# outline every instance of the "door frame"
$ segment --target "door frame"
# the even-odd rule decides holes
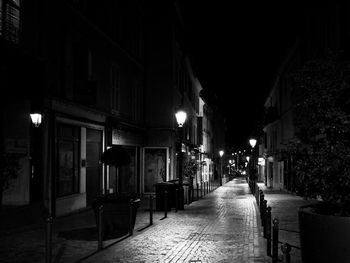
[[[105,138],[105,127],[101,125],[86,122],[72,119],[66,117],[56,116],[56,124],[60,123],[72,125],[80,127],[81,136],[80,147],[80,180],[79,193],[83,193],[86,194],[86,167],[82,165],[85,161],[86,164],[86,129],[88,128],[102,131],[102,140],[101,155],[104,150],[106,145]],[[106,168],[104,164],[101,164],[101,186],[99,191],[104,191],[106,184]],[[55,171],[55,180],[57,175]],[[54,197],[57,199],[57,196]]]
[[[159,147],[153,146],[155,147],[143,147],[142,150],[142,172],[141,185],[141,189],[143,194],[150,194],[154,192],[145,192],[145,151],[148,149],[165,149],[166,151],[166,181],[169,180],[170,161],[169,154],[169,147]]]

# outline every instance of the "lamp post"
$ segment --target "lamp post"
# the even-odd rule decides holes
[[[219,177],[220,181],[220,187],[222,184],[222,156],[224,155],[224,151],[222,150],[219,151],[220,159],[220,179]]]
[[[249,178],[252,183],[253,183],[252,187],[252,191],[255,193],[256,177],[256,160],[255,156],[254,147],[256,146],[257,140],[255,138],[251,138],[250,140],[249,138],[249,143],[251,147],[252,160],[251,163],[250,168],[251,166]]]
[[[39,127],[42,121],[42,115],[40,113],[34,112],[30,114],[31,120],[35,127]]]
[[[183,210],[184,208],[184,198],[183,179],[183,153],[182,149],[183,139],[183,126],[187,118],[187,113],[183,110],[178,110],[175,114],[176,119],[178,126],[179,135],[180,143],[180,150],[178,154],[178,158],[179,166],[178,164],[179,172],[179,189],[178,204],[178,209]]]

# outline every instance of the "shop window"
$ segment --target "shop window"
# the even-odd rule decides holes
[[[60,124],[58,128],[57,153],[57,197],[78,193],[79,192],[80,170],[79,162],[80,158],[80,128],[75,126]]]

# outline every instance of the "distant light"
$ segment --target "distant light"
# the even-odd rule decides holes
[[[42,121],[42,115],[39,113],[31,113],[30,115],[32,123],[33,123],[35,127],[39,127]]]
[[[250,158],[250,156],[246,156],[246,160],[249,162]]]
[[[187,113],[185,111],[181,110],[177,111],[179,112],[176,112],[175,116],[179,127],[182,127],[185,122],[187,118]]]
[[[259,157],[258,160],[258,164],[264,166],[265,164],[265,159],[263,157]]]
[[[253,138],[252,137],[249,141],[250,144],[252,148],[254,148],[257,142],[257,140]]]
[[[224,154],[224,151],[222,150],[221,151],[220,149],[219,154],[221,158]]]

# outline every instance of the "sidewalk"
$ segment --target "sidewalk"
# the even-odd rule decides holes
[[[271,206],[271,219],[277,218],[279,221],[279,241],[283,243],[288,243],[293,246],[291,252],[291,261],[294,263],[301,263],[300,242],[299,236],[298,213],[299,207],[317,202],[318,201],[312,200],[307,200],[302,197],[296,195],[288,192],[274,189],[269,189],[262,183],[258,183],[259,189],[263,191],[264,195],[264,199],[267,200],[267,206]],[[279,255],[283,254],[279,248]],[[279,244],[280,249],[281,244]]]
[[[154,226],[127,239],[120,243],[110,247],[91,257],[82,262],[183,262],[236,262],[240,263],[253,262],[271,262],[271,259],[267,257],[264,248],[266,243],[261,235],[261,230],[257,208],[254,197],[251,195],[245,179],[235,179],[220,187],[199,201],[193,203],[177,213],[171,212],[165,220],[157,222]]]
[[[74,215],[55,219],[53,226],[53,256],[52,262],[245,262],[271,262],[270,258],[266,257],[265,248],[265,241],[261,235],[260,221],[254,197],[250,194],[247,183],[242,179],[234,179],[197,201],[185,206],[185,210],[168,212],[168,218],[160,220],[164,216],[164,212],[154,212],[154,226],[145,228],[149,222],[149,212],[145,209],[148,205],[146,199],[138,211],[134,234],[117,243],[118,239],[104,241],[104,249],[96,254],[97,246],[97,238],[94,215],[90,209]],[[45,262],[45,225],[43,221],[21,230],[4,232],[0,241],[0,262]]]

